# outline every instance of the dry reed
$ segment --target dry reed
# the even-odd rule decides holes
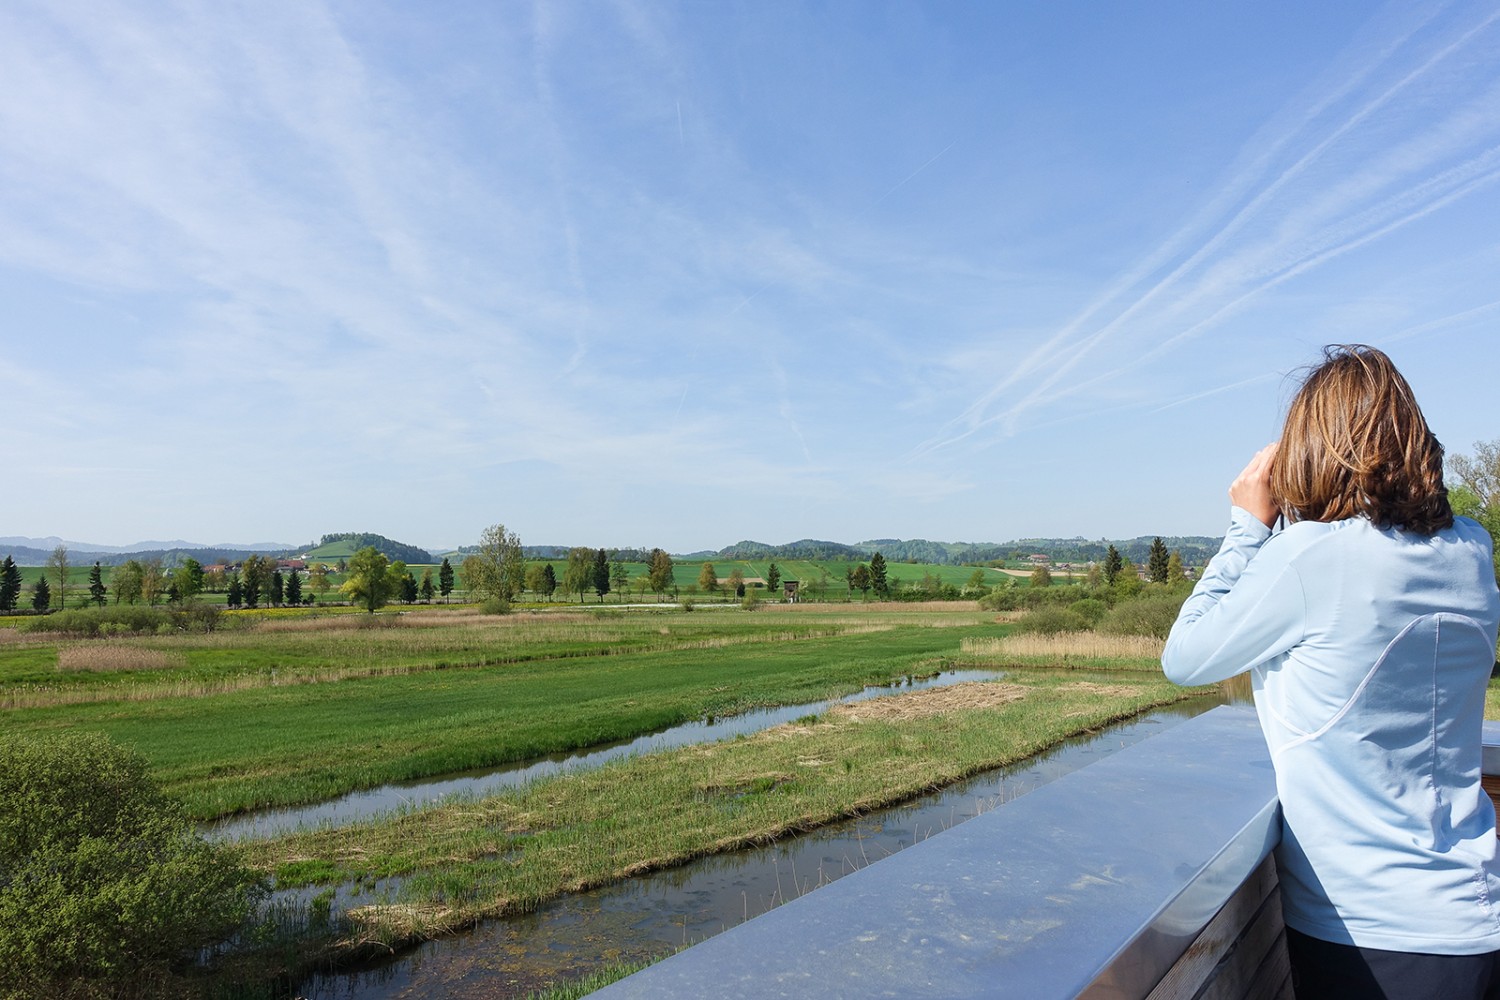
[[[1076,632],[1052,635],[1018,634],[994,638],[963,638],[960,648],[965,654],[984,657],[1009,656],[1041,657],[1051,660],[1063,660],[1073,658],[1096,659],[1160,659],[1164,643],[1160,638],[1129,635],[1110,635],[1093,632]]]
[[[59,648],[57,668],[61,672],[92,672],[96,673],[181,668],[188,664],[184,654],[114,642],[83,642]]]

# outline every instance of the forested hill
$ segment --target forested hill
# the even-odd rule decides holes
[[[238,563],[253,555],[276,557],[290,555],[292,550],[280,552],[263,548],[185,547],[180,548],[121,551],[96,551],[83,548],[68,548],[67,554],[70,565],[76,567],[92,565],[96,561],[107,566],[121,565],[132,560],[141,561],[160,560],[164,567],[173,568],[190,556],[205,565],[220,563]],[[0,547],[0,559],[9,554],[21,566],[42,566],[47,564],[53,551],[24,546]]]
[[[436,561],[428,551],[420,547],[398,542],[378,534],[365,532],[324,533],[319,543],[308,555],[317,558],[345,557],[366,547],[373,547],[389,559],[417,565],[430,564]]]
[[[1045,554],[1055,562],[1086,562],[1103,560],[1111,543],[1131,561],[1144,562],[1147,558],[1154,535],[1122,540],[1092,540],[1081,538],[1022,539],[1001,543],[943,542],[920,539],[878,539],[863,541],[852,545],[822,540],[806,539],[782,545],[775,545],[745,540],[715,552],[696,553],[692,556],[760,560],[770,558],[843,561],[864,560],[878,550],[888,561],[955,565],[975,564],[1026,557],[1033,554]],[[1164,536],[1163,540],[1169,550],[1180,550],[1185,564],[1202,565],[1217,551],[1221,539],[1207,536]]]

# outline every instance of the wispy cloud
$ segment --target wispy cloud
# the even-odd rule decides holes
[[[919,457],[991,429],[1014,434],[1031,413],[1148,366],[1282,284],[1435,213],[1500,178],[1500,90],[1488,82],[1455,91],[1451,78],[1462,74],[1469,57],[1493,42],[1500,12],[1489,11],[1445,37],[1433,37],[1423,19],[1399,26],[1351,68],[1286,110],[1279,135],[1258,134],[1247,162],[1226,180],[1206,208],[1108,286],[1072,320],[1055,331],[912,454]],[[1450,86],[1427,86],[1440,75]],[[1403,138],[1391,144],[1392,130]]]

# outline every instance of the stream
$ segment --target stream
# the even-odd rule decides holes
[[[711,936],[902,849],[1014,799],[1046,783],[1218,705],[1224,699],[1211,696],[1160,708],[1091,735],[1076,737],[1015,765],[990,771],[896,806],[762,847],[710,857],[592,891],[557,898],[530,914],[485,921],[464,933],[426,943],[379,966],[349,972],[316,974],[300,984],[296,996],[308,1000],[378,1000],[438,996],[456,998],[512,998],[622,962],[652,960]],[[340,890],[335,907],[379,898],[396,887],[378,884]]]
[[[381,786],[310,805],[257,811],[202,825],[201,830],[206,836],[237,840],[269,837],[302,829],[341,826],[404,810],[432,805],[458,795],[480,796],[519,786],[540,778],[596,767],[614,759],[747,735],[823,711],[837,704],[847,704],[889,694],[949,686],[968,681],[999,680],[1004,674],[993,670],[954,670],[920,678],[908,677],[886,685],[869,686],[847,697],[746,712],[741,714],[684,723],[627,740],[500,766]]]

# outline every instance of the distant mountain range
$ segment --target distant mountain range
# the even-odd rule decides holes
[[[1056,562],[1102,561],[1111,543],[1126,557],[1137,563],[1146,561],[1153,535],[1130,539],[1034,538],[1001,542],[945,542],[922,539],[874,539],[851,544],[807,538],[778,546],[746,539],[718,550],[673,554],[674,558],[689,560],[701,559],[866,561],[877,550],[891,562],[957,565],[976,564],[1043,553]],[[191,555],[202,562],[239,561],[256,552],[292,556],[313,550],[312,544],[259,543],[206,545],[183,540],[139,542],[125,547],[64,540],[56,537],[39,538],[0,536],[0,557],[9,554],[21,565],[44,565],[58,544],[66,546],[72,565],[100,562],[117,565],[131,558],[160,558],[170,566]],[[336,539],[375,545],[391,557],[411,563],[432,561],[450,555],[460,559],[472,546],[454,550],[410,546],[371,534],[348,533],[322,536],[324,546]],[[1204,536],[1162,536],[1169,550],[1178,549],[1187,565],[1203,565],[1218,550],[1220,538]],[[569,547],[560,545],[522,546],[528,558],[547,559],[566,558]],[[627,561],[643,561],[647,556],[643,549],[609,550]]]

